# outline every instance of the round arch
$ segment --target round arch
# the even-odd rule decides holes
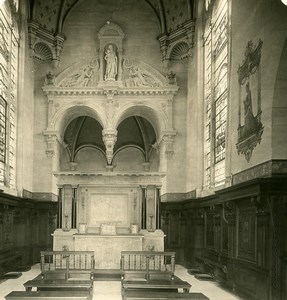
[[[73,105],[75,106],[64,107],[55,114],[50,125],[62,136],[66,129],[66,128],[71,121],[76,118],[82,116],[88,116],[97,120],[101,125],[104,129],[104,122],[102,121],[101,114],[92,108],[87,106]]]
[[[167,128],[167,118],[156,106],[145,104],[146,105],[141,104],[137,104],[133,106],[127,105],[122,107],[120,111],[119,111],[115,114],[114,123],[114,127],[117,128],[120,123],[125,119],[132,116],[138,116],[142,117],[146,119],[150,122],[154,129],[157,137],[158,138],[163,130]]]

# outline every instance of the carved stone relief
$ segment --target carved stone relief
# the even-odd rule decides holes
[[[79,67],[72,71],[72,73],[61,80],[58,84],[59,87],[88,87],[95,86],[99,79],[98,78],[98,71],[99,67],[97,59],[93,59],[87,62],[83,62]],[[51,74],[47,74],[48,78],[48,82],[52,83]]]
[[[141,63],[135,60],[127,59],[129,58],[124,58],[123,63],[123,71],[124,85],[127,87],[151,87],[149,88],[162,86],[162,83],[150,72],[144,67],[143,63]]]
[[[238,69],[239,95],[239,106],[238,117],[239,121],[238,128],[238,141],[236,145],[238,154],[244,154],[247,161],[249,162],[254,148],[261,142],[261,138],[264,128],[261,122],[261,71],[260,66],[261,54],[261,50],[263,42],[260,40],[256,47],[251,40],[248,42],[245,53],[245,57]]]

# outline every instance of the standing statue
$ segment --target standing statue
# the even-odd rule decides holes
[[[246,136],[246,137],[253,133],[256,130],[257,126],[257,122],[256,118],[253,113],[252,104],[252,98],[251,93],[250,86],[249,82],[247,82],[246,87],[246,96],[244,102],[244,116],[245,120],[244,125],[244,136]]]
[[[108,47],[107,52],[106,50],[104,59],[106,60],[106,67],[105,76],[105,80],[115,80],[117,73],[117,56],[112,45],[110,44]]]

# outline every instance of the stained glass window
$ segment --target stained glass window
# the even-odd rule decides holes
[[[16,20],[12,19],[10,8],[8,1],[7,0],[0,6],[0,184],[11,187],[15,187],[16,153],[16,120],[17,98],[18,62],[18,49],[19,37]],[[17,9],[18,1],[14,1],[15,9]]]
[[[204,36],[204,90],[205,112],[205,142],[204,146],[205,164],[205,178],[204,182],[205,188],[221,185],[225,183],[225,149],[226,145],[225,141],[226,133],[227,107],[228,52],[228,0],[219,0],[208,6],[209,10],[207,13],[208,17],[206,22]]]

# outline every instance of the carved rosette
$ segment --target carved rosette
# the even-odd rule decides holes
[[[106,158],[109,165],[112,163],[113,156],[113,152],[114,146],[117,140],[117,130],[113,129],[109,130],[103,130],[103,139],[106,149]]]

